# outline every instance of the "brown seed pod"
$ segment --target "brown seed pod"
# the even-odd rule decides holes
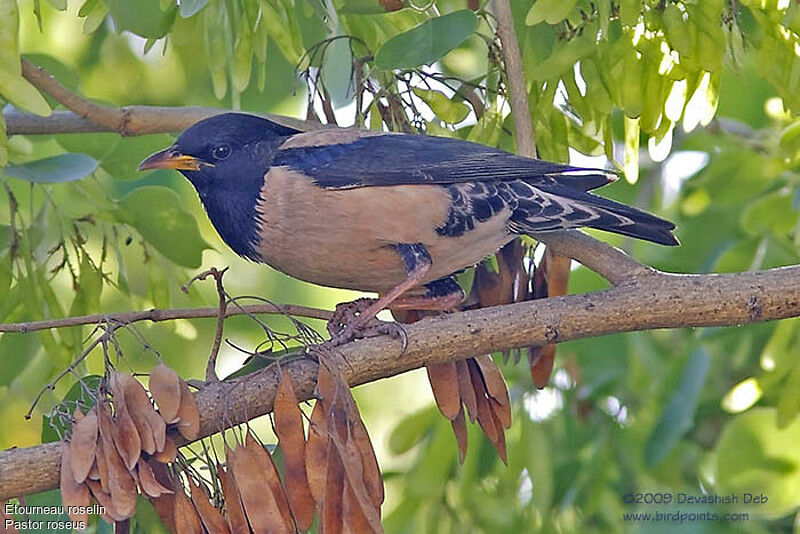
[[[225,508],[227,515],[228,521],[232,534],[250,534],[250,530],[239,491],[235,481],[230,472],[224,470],[221,464],[217,463],[217,477],[219,479],[225,501]],[[230,449],[226,447],[226,457],[230,457]]]
[[[476,392],[472,384],[468,364],[469,359],[466,360],[459,360],[456,362],[459,388],[461,398],[471,422],[475,422],[478,415],[477,408],[477,403]]]
[[[183,490],[174,492],[174,514],[175,530],[176,534],[202,534],[204,532],[200,517],[192,503],[186,495]]]
[[[321,401],[317,401],[313,407],[310,419],[308,440],[305,446],[305,459],[306,473],[311,493],[315,501],[319,505],[324,501],[325,495],[328,447],[328,437],[326,417],[324,407]]]
[[[114,399],[115,414],[112,435],[116,447],[127,468],[132,471],[137,464],[142,448],[140,437],[134,422],[127,408],[124,390],[124,384],[129,381],[136,381],[132,376],[115,372],[111,376],[111,388]]]
[[[109,493],[103,491],[99,482],[87,479],[84,483],[88,486],[92,496],[97,503],[104,508],[104,513],[99,514],[107,523],[112,524],[118,521],[123,521],[128,518],[115,509],[114,504]]]
[[[181,392],[181,380],[179,375],[172,369],[162,362],[151,370],[150,376],[149,387],[151,393],[165,422],[169,424],[176,422],[182,395]]]
[[[157,498],[164,494],[171,494],[173,491],[159,483],[155,476],[151,467],[143,458],[139,458],[137,465],[137,472],[139,485],[142,492],[143,493],[151,497]]]
[[[310,491],[306,473],[305,454],[305,437],[301,411],[294,390],[291,379],[287,372],[283,372],[276,393],[274,403],[275,429],[284,458],[284,470],[286,490],[292,513],[299,529],[305,531],[311,527],[313,520],[315,504]]]
[[[245,438],[245,447],[250,450],[260,465],[262,465],[268,481],[269,485],[284,521],[290,528],[294,527],[293,520],[286,493],[281,482],[278,471],[271,456],[268,452],[255,438],[249,431]]]
[[[113,435],[116,430],[114,423],[111,419],[104,405],[99,405],[98,413],[99,431],[103,444],[103,449],[108,477],[108,488],[114,508],[118,514],[125,518],[131,517],[135,510],[137,492],[136,487],[136,482],[126,466],[115,445]]]
[[[181,380],[181,399],[177,414],[178,423],[177,428],[181,435],[188,440],[194,440],[199,434],[199,412],[194,397],[189,388],[187,383]]]
[[[332,438],[328,442],[327,465],[325,483],[325,488],[321,508],[321,522],[322,532],[326,534],[338,534],[343,532],[343,501],[345,474],[341,459],[338,454]]]
[[[271,486],[264,465],[252,450],[242,446],[237,446],[233,449],[228,451],[227,460],[230,467],[230,473],[235,481],[249,522],[255,532],[264,532],[287,533],[293,531],[293,526],[285,522],[272,491],[264,491]]]
[[[143,450],[150,454],[163,450],[165,442],[166,426],[163,419],[155,410],[144,388],[137,380],[133,379],[125,381],[121,384],[127,409],[134,423],[139,434]]]
[[[170,463],[175,461],[177,457],[177,447],[174,440],[170,435],[165,438],[165,444],[162,451],[155,453],[152,458],[161,463],[166,464]]]
[[[459,386],[456,366],[455,362],[443,362],[445,363],[426,365],[426,370],[436,403],[440,411],[447,419],[451,420],[455,418],[461,410],[461,398],[459,392]]]
[[[73,424],[72,435],[70,439],[70,444],[72,463],[72,472],[76,483],[81,483],[88,477],[94,463],[96,454],[98,435],[98,422],[96,409],[93,407],[85,417],[80,410],[76,409],[76,416],[81,413],[80,418],[76,417],[76,422]]]
[[[221,513],[209,501],[208,496],[205,491],[190,478],[188,480],[190,488],[190,494],[191,500],[200,517],[202,524],[208,533],[230,534],[230,528]]]
[[[62,441],[61,452],[60,485],[63,505],[67,511],[71,521],[77,524],[81,524],[86,525],[88,521],[88,513],[84,510],[88,507],[90,500],[90,493],[88,487],[82,483],[76,482],[73,470],[74,464],[70,444]]]
[[[465,461],[468,445],[468,433],[466,425],[466,421],[463,410],[458,414],[459,415],[450,422],[456,439],[459,451],[459,460],[461,464]]]

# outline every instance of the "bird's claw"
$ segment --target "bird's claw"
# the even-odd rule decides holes
[[[345,344],[355,339],[359,339],[387,335],[401,340],[403,353],[407,349],[408,339],[405,329],[398,323],[382,321],[375,318],[370,318],[365,321],[361,319],[361,314],[373,303],[374,299],[362,298],[354,301],[337,305],[333,316],[326,326],[331,337],[327,344],[334,347]]]

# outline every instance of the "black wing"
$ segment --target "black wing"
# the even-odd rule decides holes
[[[334,189],[411,184],[450,184],[475,181],[506,181],[522,179],[534,186],[541,179],[550,183],[555,176],[563,185],[585,191],[608,184],[617,177],[610,171],[577,167],[517,156],[499,149],[457,139],[409,134],[380,134],[343,129],[340,135],[328,130],[303,133],[290,139],[289,147],[280,148],[272,164],[295,169],[313,178],[320,187]],[[330,143],[337,134],[341,136],[341,142]]]

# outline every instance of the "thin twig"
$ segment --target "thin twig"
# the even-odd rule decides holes
[[[48,94],[65,107],[93,123],[106,128],[124,133],[126,129],[126,117],[124,111],[118,109],[95,104],[79,96],[62,85],[56,80],[44,69],[36,66],[29,61],[23,58],[21,62],[23,77],[41,91]]]
[[[0,333],[11,332],[23,333],[54,328],[61,328],[100,323],[104,321],[111,321],[125,325],[140,321],[160,322],[170,320],[218,317],[218,308],[205,307],[205,308],[167,309],[156,309],[105,314],[99,314],[17,323],[0,324]],[[242,306],[226,311],[225,317],[252,314],[289,315],[323,320],[328,321],[332,316],[332,312],[315,308],[292,305],[278,305],[266,302],[261,304]]]
[[[225,291],[223,283],[223,278],[229,267],[220,270],[214,267],[204,272],[193,277],[182,289],[186,293],[194,281],[201,280],[205,280],[208,276],[212,276],[215,281],[219,300],[217,318],[217,324],[214,341],[212,347],[207,363],[205,375],[207,382],[219,381],[216,371],[216,363],[223,335],[224,327],[224,323],[228,306],[228,297]]]

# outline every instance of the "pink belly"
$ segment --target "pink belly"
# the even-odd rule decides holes
[[[423,283],[444,277],[456,271],[473,265],[495,251],[512,238],[506,228],[507,213],[501,213],[459,237],[442,237],[435,230],[446,220],[450,203],[450,195],[440,186],[406,186],[374,187],[343,190],[323,190],[316,187],[305,177],[291,171],[273,168],[267,176],[258,210],[261,220],[259,253],[264,262],[291,276],[320,285],[382,293],[401,283],[408,276],[404,264],[394,247],[398,243],[423,243],[428,249],[434,262]]]

